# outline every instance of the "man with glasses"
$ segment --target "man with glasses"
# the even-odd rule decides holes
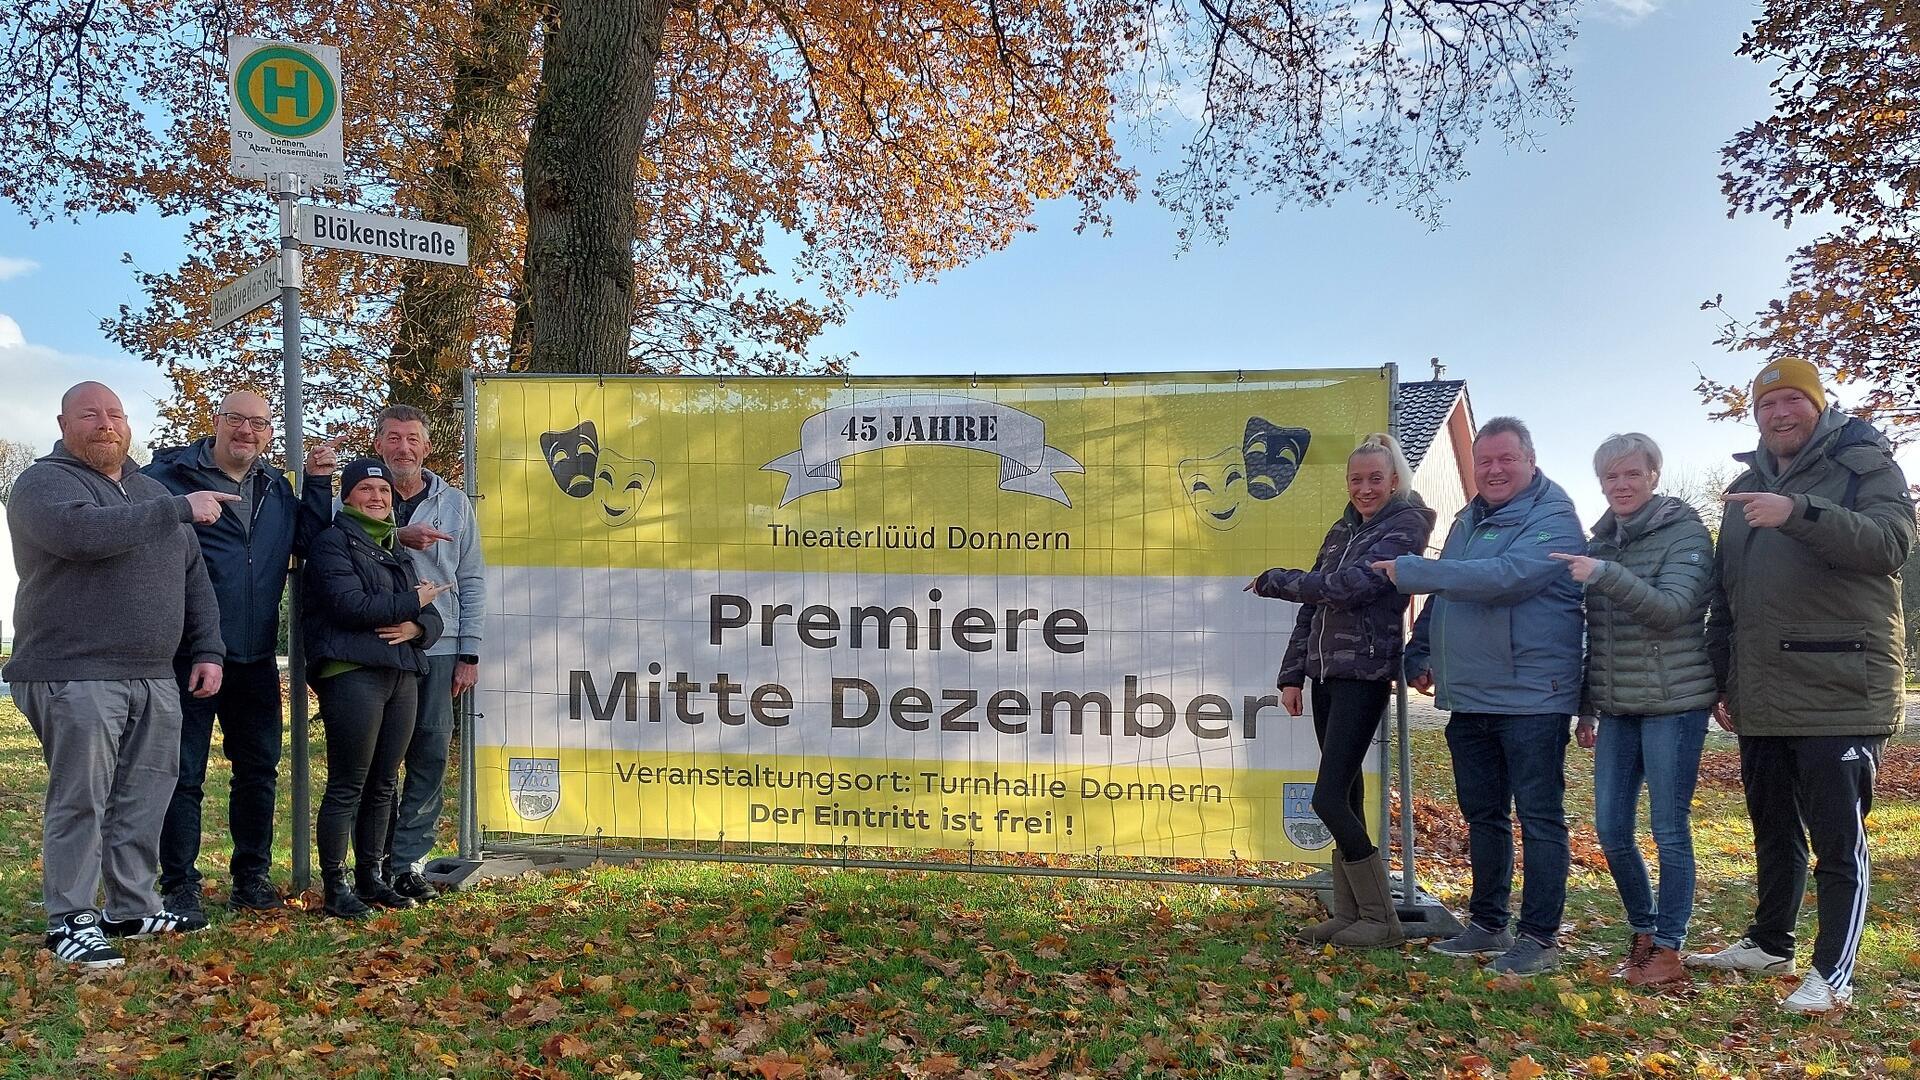
[[[184,693],[178,781],[161,832],[159,885],[170,912],[202,912],[201,874],[196,865],[201,842],[201,802],[214,721],[218,719],[233,772],[227,813],[233,841],[231,908],[275,911],[284,901],[270,879],[277,772],[282,750],[281,695],[276,659],[280,602],[292,555],[304,554],[307,542],[329,526],[331,515],[331,477],[338,459],[335,446],[323,443],[308,455],[301,495],[266,459],[274,436],[267,403],[259,394],[236,390],[222,401],[214,416],[214,434],[186,446],[161,449],[144,471],[177,495],[204,490],[232,496],[216,519],[196,526],[200,547],[216,595],[227,656],[224,680],[216,695],[198,699]],[[188,656],[174,661],[182,688],[188,684]]]

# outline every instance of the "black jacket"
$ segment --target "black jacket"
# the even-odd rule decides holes
[[[244,482],[253,486],[253,511],[250,527],[240,522],[241,504],[228,504],[214,524],[194,526],[216,598],[228,663],[245,663],[273,657],[277,652],[279,607],[291,555],[305,556],[310,541],[329,526],[332,516],[330,482],[306,483],[297,499],[288,480],[276,470],[257,466]],[[201,490],[228,490],[214,484],[201,457],[210,437],[185,446],[162,448],[142,471],[178,496]]]
[[[409,559],[375,544],[355,521],[344,514],[312,542],[303,572],[303,631],[309,676],[329,659],[372,667],[394,668],[423,675],[429,670],[424,651],[442,634],[443,622],[431,605],[422,609],[415,589],[419,582]],[[397,645],[386,644],[376,633],[377,628],[407,621],[417,622],[424,631],[419,638]]]
[[[1260,576],[1255,590],[1260,596],[1294,601],[1301,605],[1277,682],[1279,687],[1302,686],[1305,679],[1341,678],[1376,681],[1398,678],[1404,642],[1404,614],[1408,603],[1383,573],[1372,568],[1372,562],[1423,554],[1437,518],[1414,491],[1393,496],[1370,521],[1364,521],[1350,505],[1330,529],[1311,570],[1273,569]]]

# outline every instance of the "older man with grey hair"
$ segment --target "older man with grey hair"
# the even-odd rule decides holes
[[[419,679],[417,719],[405,757],[405,780],[397,799],[385,873],[397,892],[421,904],[439,896],[439,890],[423,874],[438,831],[457,700],[476,685],[482,638],[486,570],[476,520],[467,493],[425,467],[432,450],[425,414],[413,406],[392,405],[377,416],[375,449],[392,473],[396,540],[405,547],[422,580],[454,583],[455,588],[439,595],[433,603],[447,630],[427,651],[429,671]]]
[[[3,674],[42,745],[48,776],[43,823],[43,896],[48,924],[46,946],[58,960],[88,968],[116,967],[125,961],[108,936],[135,938],[205,928],[204,916],[167,911],[154,887],[161,820],[176,780],[181,710],[173,663],[176,650],[188,657],[186,692],[204,698],[220,692],[224,654],[217,606],[191,523],[215,521],[235,496],[206,490],[177,496],[135,469],[127,454],[132,435],[120,399],[107,386],[89,381],[67,390],[58,416],[61,439],[19,477],[6,509],[20,580],[17,596],[15,651]],[[95,900],[105,878],[105,917]]]

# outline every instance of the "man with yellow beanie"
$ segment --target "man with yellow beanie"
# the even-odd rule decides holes
[[[1761,443],[1754,452],[1735,456],[1748,467],[1729,487],[1716,557],[1717,592],[1709,616],[1708,643],[1722,697],[1715,716],[1739,737],[1743,784],[1755,838],[1758,892],[1752,922],[1741,940],[1716,952],[1691,955],[1687,961],[1702,967],[1777,974],[1796,970],[1794,928],[1806,884],[1811,845],[1819,921],[1810,970],[1783,1006],[1800,1013],[1822,1013],[1851,1003],[1854,968],[1868,907],[1869,864],[1865,826],[1882,746],[1902,725],[1903,637],[1898,575],[1916,539],[1914,505],[1887,441],[1874,427],[1830,405],[1813,364],[1787,357],[1766,365],[1754,380],[1751,397]]]

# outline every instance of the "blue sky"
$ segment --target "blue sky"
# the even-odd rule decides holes
[[[1716,324],[1698,303],[1722,291],[1735,312],[1752,312],[1781,289],[1788,253],[1811,234],[1759,217],[1726,218],[1717,150],[1734,131],[1766,114],[1768,70],[1732,55],[1759,5],[1731,0],[1591,0],[1571,55],[1577,111],[1570,125],[1540,129],[1533,151],[1483,143],[1468,156],[1472,175],[1451,189],[1443,227],[1432,231],[1404,211],[1355,199],[1324,208],[1278,210],[1251,198],[1235,213],[1228,242],[1177,253],[1174,217],[1147,200],[1114,208],[1114,235],[1074,235],[1072,207],[1043,207],[1034,234],[937,282],[855,302],[848,323],[825,335],[823,350],[858,352],[855,373],[1057,372],[1401,364],[1402,378],[1427,378],[1431,356],[1469,384],[1478,417],[1517,414],[1533,425],[1544,469],[1572,491],[1590,521],[1603,507],[1588,466],[1592,448],[1613,431],[1642,429],[1666,447],[1669,476],[1719,463],[1754,440],[1749,425],[1707,422],[1693,390],[1697,368],[1733,379],[1755,366],[1712,345]],[[152,269],[174,265],[180,226],[146,215],[29,228],[13,213],[0,210],[0,435],[49,443],[60,389],[82,378],[103,378],[123,391],[138,421],[151,421],[150,396],[166,391],[158,372],[118,352],[97,329],[102,316],[139,298],[121,252]],[[1902,455],[1910,476],[1920,472],[1920,454]]]

